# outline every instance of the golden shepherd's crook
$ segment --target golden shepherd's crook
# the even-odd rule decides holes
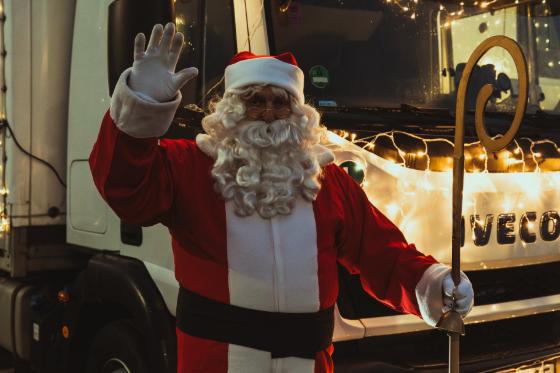
[[[514,40],[504,36],[495,36],[487,39],[478,46],[470,57],[462,74],[457,93],[456,114],[456,122],[453,163],[452,248],[452,277],[456,287],[460,281],[460,258],[461,236],[462,204],[464,165],[464,127],[465,105],[468,82],[474,68],[482,56],[490,49],[494,47],[501,47],[507,50],[514,60],[518,74],[519,88],[518,103],[512,125],[504,135],[497,139],[492,139],[487,133],[484,121],[484,112],[486,105],[494,90],[493,84],[485,84],[478,93],[476,102],[475,123],[477,135],[487,152],[494,153],[504,148],[513,140],[519,129],[527,106],[528,88],[528,76],[526,60],[520,47]],[[435,327],[447,331],[449,336],[449,373],[459,373],[459,337],[464,334],[464,324],[460,315],[453,309],[443,315]]]

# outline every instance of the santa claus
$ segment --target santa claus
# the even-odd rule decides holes
[[[139,34],[135,41],[133,66],[125,71],[117,84],[90,158],[91,169],[95,183],[104,199],[123,220],[140,225],[165,224],[171,233],[177,281],[180,285],[177,312],[178,372],[239,372],[333,372],[332,341],[334,306],[338,294],[337,262],[360,276],[364,289],[372,296],[395,310],[420,316],[433,326],[454,297],[454,308],[464,316],[474,304],[472,287],[465,275],[456,288],[449,275],[450,268],[423,254],[405,240],[398,228],[373,206],[360,186],[333,162],[333,154],[319,144],[325,130],[319,123],[319,113],[304,102],[304,75],[290,52],[275,56],[257,56],[247,52],[237,53],[225,70],[225,94],[203,121],[204,134],[197,137],[196,141],[159,139],[168,129],[181,99],[180,88],[198,73],[194,67],[174,73],[184,37],[171,24],[154,26],[147,49],[144,34]]]

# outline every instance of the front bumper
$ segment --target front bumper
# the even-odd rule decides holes
[[[560,355],[560,312],[547,312],[547,313],[501,320],[467,324],[465,336],[461,338],[461,372],[488,372],[530,364]],[[371,336],[359,339],[335,343],[335,372],[339,373],[350,372],[354,373],[367,372],[371,373],[412,372],[447,372],[448,346],[448,336],[443,332],[432,329],[411,333]]]
[[[400,315],[363,318],[356,320],[351,320],[345,319],[338,315],[335,325],[334,339],[336,342],[357,339],[365,337],[390,335],[423,331],[432,329],[423,320],[416,316],[405,314],[398,314]],[[560,311],[560,294],[547,296],[479,306],[474,307],[465,320],[465,324],[475,324],[546,313]]]

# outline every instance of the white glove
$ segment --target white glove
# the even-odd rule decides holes
[[[153,29],[147,49],[144,52],[145,44],[145,36],[142,32],[136,35],[134,46],[134,60],[128,83],[129,87],[141,96],[146,96],[158,102],[166,102],[172,100],[183,85],[198,74],[198,70],[194,67],[187,68],[175,73],[175,70],[184,41],[184,37],[182,33],[175,33],[175,25],[170,22],[164,27],[160,24],[156,24]]]
[[[474,303],[474,293],[472,285],[465,273],[460,272],[461,279],[459,284],[456,288],[450,272],[445,276],[442,283],[443,297],[443,302],[444,304],[443,311],[446,312],[453,309],[464,317],[471,311]],[[455,296],[455,303],[453,306],[453,293]]]

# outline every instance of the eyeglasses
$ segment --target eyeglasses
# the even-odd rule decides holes
[[[292,112],[289,100],[278,96],[268,99],[258,93],[247,100],[245,100],[246,112],[247,117],[254,119],[260,118],[268,111],[272,111],[275,117],[279,119],[287,118]]]

